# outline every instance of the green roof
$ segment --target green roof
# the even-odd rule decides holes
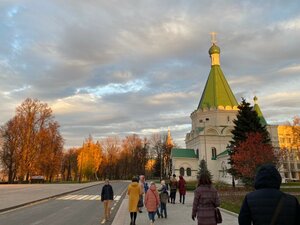
[[[171,152],[171,157],[182,158],[196,158],[196,159],[198,158],[196,154],[195,153],[194,149],[185,149],[177,148],[173,148]]]
[[[253,106],[254,109],[257,113],[260,120],[261,125],[266,126],[267,124],[267,123],[262,113],[258,104],[254,104],[254,108]]]
[[[226,150],[217,155],[217,158],[221,156],[229,155],[229,150]]]
[[[212,54],[217,54],[215,53],[220,54],[220,49],[217,45],[216,46],[214,42],[213,44],[209,50],[209,54],[211,55]]]
[[[218,108],[218,106],[222,106],[224,107],[229,106],[233,107],[238,105],[237,101],[224,75],[221,69],[220,65],[212,65],[211,68],[201,99],[198,106],[198,109],[209,108],[213,107]]]

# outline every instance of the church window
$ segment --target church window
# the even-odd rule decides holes
[[[191,168],[187,168],[186,170],[187,176],[191,176]]]
[[[217,154],[216,148],[214,147],[211,148],[212,152],[212,160],[216,160]]]
[[[184,176],[184,168],[182,166],[179,171],[181,176]]]

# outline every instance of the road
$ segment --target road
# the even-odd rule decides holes
[[[103,221],[103,205],[100,199],[101,191],[103,184],[95,186],[53,199],[47,200],[6,212],[0,213],[0,225],[92,225],[101,224]],[[115,214],[117,209],[120,204],[121,196],[128,186],[128,182],[112,182],[111,184],[114,190],[115,200],[112,206],[112,217]],[[104,223],[110,225],[112,221]]]

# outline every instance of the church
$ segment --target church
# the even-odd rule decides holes
[[[186,134],[185,141],[186,149],[177,148],[173,148],[171,153],[172,169],[172,174],[181,175],[187,180],[196,180],[200,161],[203,159],[207,162],[207,166],[213,176],[213,181],[222,181],[228,183],[232,183],[232,176],[226,171],[231,167],[228,163],[229,156],[227,147],[232,137],[231,131],[234,127],[233,119],[234,120],[238,111],[238,103],[222,71],[220,63],[220,49],[216,44],[215,38],[213,36],[211,46],[208,52],[211,59],[211,67],[209,75],[199,103],[197,109],[191,113],[191,131]],[[257,97],[254,97],[254,109],[258,114],[261,123],[266,126],[269,132],[272,144],[275,149],[279,150],[286,138],[282,136],[284,132],[282,132],[282,126],[274,125],[268,125],[263,115],[257,102]],[[296,156],[289,161],[286,165],[286,169],[281,166],[281,174],[283,178],[299,180],[300,176],[300,163],[299,158],[295,157],[299,154],[299,144],[288,150]],[[296,167],[295,171],[291,171],[291,163]]]

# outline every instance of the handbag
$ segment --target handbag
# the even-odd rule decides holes
[[[143,195],[140,195],[139,198],[138,203],[137,207],[138,205],[138,209],[139,208],[143,207]]]
[[[219,208],[215,208],[215,214],[216,222],[218,223],[222,223],[222,216],[220,211]]]

